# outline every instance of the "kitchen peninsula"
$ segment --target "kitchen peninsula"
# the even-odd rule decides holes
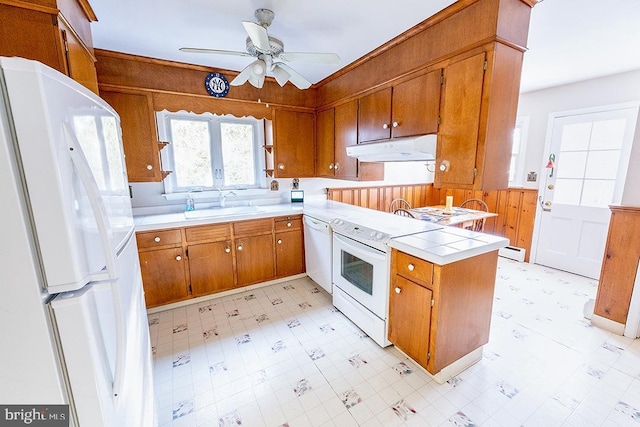
[[[337,221],[364,221],[364,217],[385,221],[400,229],[422,228],[420,221],[334,201],[324,200],[294,204],[279,204],[234,211],[231,215],[222,215],[224,209],[212,211],[211,216],[204,214],[198,219],[186,219],[183,212],[158,215],[137,216],[136,222],[147,302],[164,310],[171,306],[196,302],[213,294],[225,295],[231,292],[239,292],[293,276],[304,274],[302,230],[300,224],[302,213],[331,223]],[[386,249],[384,309],[387,313],[389,341],[424,368],[439,382],[443,382],[478,360],[482,354],[482,346],[488,342],[490,320],[497,263],[497,250],[507,244],[508,239],[458,228],[428,224],[427,231],[392,238],[383,245]],[[218,252],[212,252],[209,270],[199,268],[198,245],[219,245]],[[170,254],[163,262],[155,262],[146,275],[153,274],[154,280],[146,280],[144,267],[147,260],[158,259],[157,253],[147,259],[150,244],[154,250],[167,250]],[[241,262],[252,246],[241,230],[249,227],[252,239],[261,238],[260,250],[252,255],[250,264]],[[261,275],[253,276],[243,269],[256,270],[259,264],[267,265]],[[282,253],[281,246],[295,235],[293,243]],[[157,288],[159,282],[165,282],[161,290]],[[220,269],[228,273],[221,277]],[[175,268],[177,258],[179,266],[176,273]]]

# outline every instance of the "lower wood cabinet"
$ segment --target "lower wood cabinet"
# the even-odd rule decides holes
[[[444,368],[482,346],[488,342],[497,264],[497,251],[484,254],[442,266],[433,264],[412,255],[393,249],[391,259],[391,275],[389,317],[389,341],[435,376]]]
[[[305,260],[302,219],[298,217],[294,218],[289,217],[275,221],[276,259],[276,277],[285,277],[305,272]]]
[[[144,287],[145,299],[147,307],[153,307],[172,302],[183,300],[189,297],[188,288],[185,276],[185,261],[183,249],[181,247],[152,250],[140,251],[139,256],[141,267],[141,271]]]
[[[153,307],[194,297],[198,297],[305,272],[302,215],[290,216],[258,219],[143,232],[136,233],[147,307]]]
[[[231,289],[235,287],[234,280],[234,267],[231,241],[216,242],[197,244],[188,246],[189,271],[192,297],[200,296]]]

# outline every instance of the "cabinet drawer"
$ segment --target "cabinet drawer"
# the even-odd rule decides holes
[[[233,223],[233,230],[235,236],[247,236],[265,234],[271,233],[273,229],[273,218],[265,218],[256,220],[242,221]]]
[[[433,272],[433,264],[421,259],[399,251],[396,254],[395,266],[397,274],[421,284],[430,285],[432,284]]]
[[[180,229],[172,229],[168,230],[162,230],[136,233],[137,244],[139,248],[150,248],[170,245],[181,244],[182,241]]]
[[[291,230],[297,230],[302,229],[302,221],[301,217],[294,217],[296,218],[277,219],[275,222],[275,231],[277,232]]]
[[[224,223],[222,224],[216,224],[185,228],[186,235],[186,239],[188,242],[201,241],[215,241],[228,240],[231,235],[230,223]]]

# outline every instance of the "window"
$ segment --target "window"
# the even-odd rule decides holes
[[[509,173],[509,186],[521,186],[523,181],[524,169],[524,162],[526,142],[528,131],[529,117],[517,118],[513,134],[512,149]]]
[[[219,188],[260,188],[265,186],[265,179],[262,173],[264,161],[260,148],[264,140],[264,126],[261,120],[250,118],[238,118],[231,116],[219,116],[208,113],[200,114],[182,112],[174,113],[164,111],[157,113],[158,128],[160,139],[171,143],[162,151],[164,167],[173,171],[165,181],[165,193],[186,192],[194,189],[211,190]]]

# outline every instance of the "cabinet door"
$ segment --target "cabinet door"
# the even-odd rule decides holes
[[[346,146],[357,145],[358,107],[357,100],[352,101],[335,107],[335,162],[334,169],[336,178],[340,178],[355,179],[358,174],[358,163],[357,158],[346,156]]]
[[[276,273],[277,277],[284,277],[305,272],[304,259],[304,251],[303,232],[301,229],[295,231],[276,233]]]
[[[334,131],[335,117],[335,109],[331,109],[320,111],[317,115],[317,127],[316,162],[315,167],[317,177],[334,177],[334,147],[335,135]]]
[[[397,275],[393,277],[390,295],[389,330],[389,341],[404,352],[423,367],[427,367],[427,354],[429,350],[429,345],[431,322],[431,309],[432,291],[400,276]]]
[[[358,132],[358,142],[365,142],[391,138],[391,106],[392,88],[387,88],[360,98],[359,103]]]
[[[438,122],[440,102],[441,74],[442,70],[439,69],[396,85],[393,89],[393,101],[392,110],[393,114],[392,125],[392,137],[398,137],[429,134],[438,132]]]
[[[98,84],[94,58],[91,52],[87,51],[83,44],[65,24],[63,21],[59,21],[59,25],[62,42],[64,47],[67,73],[71,78],[98,94]]]
[[[315,170],[315,139],[314,135],[315,129],[315,115],[311,113],[282,110],[277,110],[274,115],[275,176],[279,178],[313,177]]]
[[[191,283],[192,296],[198,296],[210,294],[234,288],[234,274],[232,249],[233,245],[232,241],[222,241],[224,242],[207,243],[188,246],[189,267]]]
[[[123,145],[129,181],[134,182],[160,182],[163,178],[159,157],[159,148],[155,125],[155,121],[151,96],[144,93],[128,93],[103,91],[99,95],[117,111],[121,119]]]
[[[183,252],[182,248],[171,248],[149,251],[139,252],[145,299],[147,307],[152,307],[185,299],[188,295],[187,286],[185,278],[185,272]]]
[[[484,73],[485,53],[483,52],[446,66],[444,73],[444,81],[441,120],[438,137],[437,152],[437,164],[435,176],[435,186],[473,185],[476,174],[476,158],[482,101],[482,96]]]
[[[266,234],[257,236],[235,239],[236,261],[237,269],[238,285],[245,285],[273,279],[274,277],[274,249],[273,234]]]

